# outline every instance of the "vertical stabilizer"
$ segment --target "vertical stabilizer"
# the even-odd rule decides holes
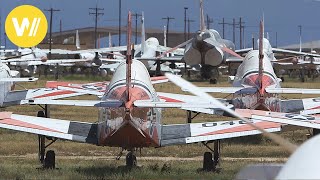
[[[145,50],[145,40],[146,42],[145,33],[144,16],[144,12],[142,12],[141,21],[141,54],[142,56]]]
[[[79,33],[77,29],[76,32],[76,48],[77,50],[81,49],[80,44]]]
[[[264,42],[263,44],[264,38],[264,32],[263,34],[264,30],[263,21],[260,21],[260,28],[259,45],[259,63],[258,78],[260,89],[259,88],[260,94],[261,95],[263,94],[262,90],[262,86],[263,70],[263,65],[264,51],[263,46]]]
[[[200,31],[204,31],[206,29],[204,16],[203,1],[204,0],[200,0]]]
[[[129,10],[128,16],[127,33],[127,51],[126,64],[127,68],[126,77],[126,88],[127,102],[131,101],[130,100],[130,96],[131,78],[131,70],[132,58],[131,54],[132,49],[131,44],[131,29],[132,31],[131,22],[131,13]]]
[[[109,34],[109,47],[112,47],[112,37],[110,31]]]

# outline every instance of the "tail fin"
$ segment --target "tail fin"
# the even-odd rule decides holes
[[[109,34],[109,47],[112,47],[112,39],[110,31]]]
[[[166,30],[166,26],[164,26],[164,47],[167,47],[166,40],[167,42],[166,38],[167,39],[166,33],[167,34]]]
[[[200,31],[204,31],[206,29],[204,15],[203,4],[203,0],[200,0]]]
[[[131,70],[132,58],[131,54],[132,49],[131,44],[131,35],[132,31],[131,22],[132,24],[131,20],[132,16],[131,17],[131,13],[129,10],[128,16],[127,33],[127,53],[126,62],[127,66],[126,81],[126,88],[127,102],[131,101],[130,100],[130,96],[131,78]]]
[[[76,48],[78,51],[81,47],[80,46],[80,42],[78,30],[76,30]]]
[[[142,12],[141,21],[141,55],[144,53],[145,49],[145,38],[146,40],[145,36],[145,32],[144,19],[144,12]]]
[[[259,69],[258,74],[259,72],[258,76],[259,75],[258,79],[260,87],[260,91],[262,87],[263,68],[263,64],[264,52],[263,46],[264,42],[263,44],[264,38],[264,32],[263,34],[264,30],[263,21],[260,21],[260,28],[259,45]],[[261,95],[264,92],[260,92]]]

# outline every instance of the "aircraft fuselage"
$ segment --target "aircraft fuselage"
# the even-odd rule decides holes
[[[129,149],[141,147],[155,147],[159,146],[161,110],[160,108],[139,108],[133,106],[133,101],[138,100],[147,100],[160,101],[151,83],[149,73],[143,64],[139,61],[134,60],[132,64],[132,78],[130,91],[130,101],[126,102],[127,97],[126,90],[126,63],[120,64],[116,70],[105,94],[102,100],[112,99],[124,101],[126,103],[126,107],[116,108],[99,108],[99,120],[100,120],[98,133],[99,145],[105,145],[126,148],[124,149]]]
[[[280,82],[275,74],[270,60],[266,52],[263,61],[263,71],[261,76],[259,76],[259,50],[253,50],[248,53],[239,67],[234,81],[233,86],[238,87],[244,87],[245,89],[235,93],[233,101],[235,108],[248,109],[254,109],[276,111],[280,111],[280,103],[281,103],[279,95],[265,92],[266,87],[280,87]],[[261,77],[261,81],[259,80]]]

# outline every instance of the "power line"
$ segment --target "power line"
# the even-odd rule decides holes
[[[95,25],[94,40],[95,50],[97,47],[97,26],[98,16],[102,15],[101,16],[105,14],[103,13],[98,12],[104,10],[104,8],[98,8],[97,6],[94,8],[89,8],[89,10],[94,10],[94,12],[90,12],[89,15],[94,15],[95,17]]]
[[[168,47],[168,40],[169,30],[169,26],[170,20],[176,19],[172,17],[167,16],[169,17],[162,18],[163,20],[167,20],[167,24],[166,28],[167,26],[166,37],[166,43]]]

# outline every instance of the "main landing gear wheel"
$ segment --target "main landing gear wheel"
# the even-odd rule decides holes
[[[203,158],[203,170],[206,171],[212,171],[214,168],[213,158],[211,157],[213,157],[211,152],[205,152]]]
[[[47,151],[43,166],[45,167],[43,168],[50,169],[55,169],[55,152],[52,150],[48,150],[50,151]]]
[[[205,152],[203,158],[203,169],[201,170],[209,172],[210,171],[219,173],[221,169],[221,168],[217,167],[219,166],[220,158],[220,150],[221,152],[220,145],[220,140],[217,140],[213,142],[215,144],[213,149],[207,144],[212,143],[212,142],[212,141],[204,142],[203,141],[203,145],[207,147],[211,152]]]
[[[136,156],[133,154],[134,153],[130,151],[126,156],[126,166],[131,168],[132,167],[136,166],[137,164]]]
[[[46,148],[47,148],[57,140],[57,138],[47,137],[43,135],[38,135],[38,139],[39,147],[38,152],[39,156],[39,160],[42,164],[42,167],[45,169],[55,169],[55,152],[52,150],[48,150],[46,153]],[[49,110],[48,106],[45,106],[44,111],[38,111],[37,116],[40,117],[45,117],[45,118],[49,117]],[[46,139],[50,140],[52,142],[49,142],[46,146]]]
[[[212,84],[217,84],[217,79],[210,79],[209,83]]]

